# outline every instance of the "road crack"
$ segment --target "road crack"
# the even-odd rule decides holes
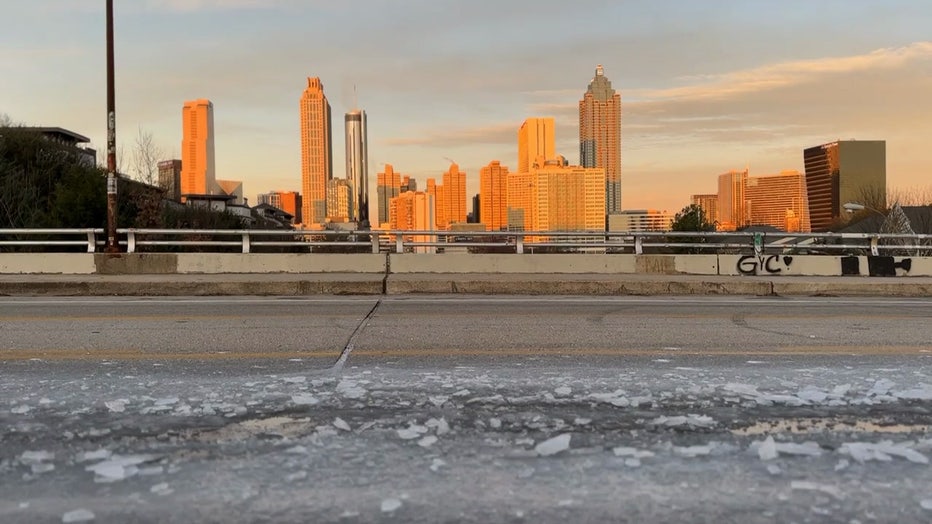
[[[331,369],[332,371],[341,372],[350,354],[355,347],[357,339],[370,320],[372,318],[382,302],[382,298],[379,298],[364,318],[360,322],[352,333],[342,351],[340,356]]]

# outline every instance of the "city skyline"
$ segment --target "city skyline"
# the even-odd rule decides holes
[[[689,194],[706,192],[708,176],[749,165],[756,172],[803,171],[802,148],[839,139],[887,140],[888,186],[898,188],[927,185],[932,157],[922,138],[932,134],[929,67],[932,62],[932,46],[920,21],[932,14],[932,6],[917,1],[863,2],[723,2],[710,7],[670,1],[645,6],[592,1],[580,7],[554,1],[531,13],[516,6],[477,1],[466,6],[445,2],[369,3],[368,9],[303,2],[214,1],[142,2],[117,6],[117,140],[128,153],[137,127],[151,131],[168,159],[181,157],[177,108],[181,101],[203,96],[219,106],[216,124],[216,177],[243,181],[249,198],[273,190],[300,190],[299,122],[294,116],[295,89],[308,75],[323,78],[337,115],[352,108],[352,85],[369,115],[369,185],[386,162],[415,179],[439,178],[452,157],[468,175],[466,194],[478,194],[480,169],[494,159],[513,167],[515,129],[529,116],[555,117],[558,151],[576,164],[578,103],[595,66],[601,62],[623,100],[622,140],[624,209],[647,208],[677,210],[688,203]],[[0,62],[13,80],[0,93],[0,110],[17,122],[60,125],[86,134],[100,151],[105,140],[103,85],[103,6],[51,0],[13,4],[0,35]],[[451,8],[461,20],[454,28],[421,30]],[[69,77],[69,96],[63,98],[50,78]],[[338,30],[348,18],[360,22],[352,39]],[[465,36],[495,28],[506,29],[481,42]],[[204,28],[195,39],[176,38],[193,27]],[[341,144],[336,143],[332,163],[343,163]],[[419,38],[385,39],[384,35],[417,33]],[[823,13],[845,23],[823,25]],[[547,68],[535,67],[539,56],[546,56]],[[423,38],[440,43],[425,47]]]

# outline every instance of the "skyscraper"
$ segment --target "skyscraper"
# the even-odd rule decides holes
[[[537,157],[551,158],[555,157],[555,129],[554,118],[548,117],[546,118],[528,118],[521,125],[518,132],[518,172],[527,172]]]
[[[350,183],[354,190],[353,206],[351,213],[350,220],[356,222],[359,227],[363,228],[369,226],[368,175],[367,144],[368,146],[366,114],[364,110],[353,110],[345,114],[346,148],[346,178]]]
[[[829,227],[833,221],[841,216],[843,204],[851,202],[873,206],[884,206],[886,198],[886,162],[885,141],[858,141],[850,140],[829,143],[805,149],[804,154],[805,175],[811,225],[813,231],[823,230]],[[874,202],[863,202],[863,200],[874,200]]]
[[[720,219],[719,229],[723,231],[732,231],[748,226],[748,214],[746,198],[746,191],[748,175],[748,170],[742,171],[732,171],[722,174],[718,178],[718,212]]]
[[[713,223],[720,222],[718,200],[718,194],[696,194],[691,196],[691,203],[700,207],[703,211],[706,222]]]
[[[602,66],[598,65],[593,78],[579,103],[579,122],[580,166],[589,168],[598,167],[604,170],[606,177],[606,205],[605,214],[613,214],[621,211],[621,101],[620,94],[613,89],[610,81],[605,77]]]
[[[347,179],[336,178],[328,181],[327,186],[327,215],[326,220],[329,222],[349,222],[353,221],[352,215],[354,207],[354,193],[352,184]]]
[[[309,225],[323,224],[327,215],[326,204],[327,183],[332,177],[332,147],[330,105],[323,91],[323,85],[318,77],[308,77],[307,86],[299,102],[301,135],[302,187],[302,223]]]
[[[400,195],[402,191],[402,179],[400,173],[395,172],[391,164],[385,164],[384,171],[377,174],[377,195],[378,225],[381,226],[389,222],[389,208],[391,199]]]
[[[604,172],[601,168],[586,168],[578,166],[568,166],[564,158],[558,155],[552,159],[537,159],[528,173],[516,173],[508,176],[508,205],[509,229],[531,231],[586,231],[605,230],[605,195]]]
[[[183,137],[181,147],[182,154],[181,195],[196,194],[200,195],[213,194],[217,193],[214,158],[215,153],[214,142],[214,131],[213,104],[206,98],[184,102],[182,118],[183,122]]]
[[[479,208],[475,210],[480,218],[478,221],[485,225],[487,231],[497,231],[506,230],[508,225],[508,180],[509,172],[506,166],[501,165],[500,161],[494,160],[480,170],[480,181]]]
[[[748,207],[749,223],[753,225],[769,225],[790,232],[807,232],[811,231],[804,177],[801,172],[789,170],[776,175],[753,177],[748,177],[746,184],[745,195]]]
[[[443,174],[443,200],[444,214],[447,222],[444,226],[454,223],[462,223],[466,222],[466,172],[460,170],[456,163],[451,163],[450,168]]]

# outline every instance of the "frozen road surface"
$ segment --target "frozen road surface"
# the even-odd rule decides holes
[[[8,299],[0,303],[0,523],[87,522],[504,522],[553,523],[600,522],[873,522],[932,522],[932,300],[820,299],[818,298],[361,297],[179,299]]]

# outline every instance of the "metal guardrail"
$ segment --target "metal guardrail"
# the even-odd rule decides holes
[[[700,253],[727,252],[764,254],[769,253],[832,254],[869,253],[875,255],[893,252],[912,255],[932,254],[932,234],[818,233],[690,232],[620,232],[586,231],[582,232],[524,231],[368,231],[157,229],[118,229],[119,243],[129,253],[141,251],[159,252],[161,248],[232,248],[241,253],[263,252],[263,248],[300,248],[309,252],[346,248],[375,253],[435,252],[488,249],[511,253],[562,252],[644,253],[684,250]],[[105,244],[103,229],[0,229],[0,249],[6,246],[60,247],[83,246],[91,254]]]

